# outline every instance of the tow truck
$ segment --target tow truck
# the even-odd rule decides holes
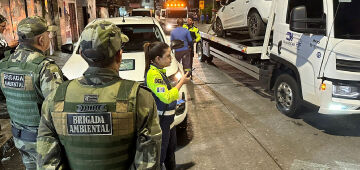
[[[360,28],[360,21],[357,17],[360,17],[360,1],[350,0],[291,0],[287,1],[279,0],[273,0],[265,35],[251,39],[242,39],[233,35],[229,38],[219,37],[208,32],[201,32],[202,41],[198,51],[201,60],[211,61],[213,57],[218,58],[260,81],[265,90],[273,90],[277,108],[282,113],[293,118],[300,114],[304,104],[309,103],[317,108],[319,113],[332,115],[345,114],[360,114]]]
[[[162,9],[161,10],[160,22],[162,27],[164,31],[168,34],[175,28],[176,28],[177,24],[176,22],[177,18],[182,18],[186,19],[188,16],[188,12],[187,3],[186,3],[182,1],[172,0],[174,1],[168,1],[164,4],[164,8]]]

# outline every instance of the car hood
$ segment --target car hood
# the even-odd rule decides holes
[[[144,52],[134,52],[130,53],[123,53],[122,59],[134,59],[135,61],[135,70],[121,71],[119,71],[119,75],[121,78],[136,81],[144,81],[145,63],[145,61]],[[83,74],[88,68],[89,67],[86,61],[78,54],[73,54],[65,64],[62,70],[65,76],[70,80],[81,77]],[[174,56],[172,56],[172,62],[170,66],[165,68],[167,73],[167,76],[169,76],[176,73],[180,70],[182,70],[179,63],[176,60]]]

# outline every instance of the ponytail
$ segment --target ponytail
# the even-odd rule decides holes
[[[157,56],[162,57],[166,51],[169,47],[170,46],[163,42],[155,42],[151,43],[146,43],[144,44],[145,62],[145,75],[150,68],[150,64],[154,62]]]
[[[150,43],[145,43],[144,45],[145,61],[145,73],[147,73],[148,69],[149,71],[151,59],[150,58]]]

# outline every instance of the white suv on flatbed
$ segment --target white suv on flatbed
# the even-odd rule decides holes
[[[219,36],[224,36],[226,31],[237,30],[248,30],[251,38],[255,38],[255,37],[264,35],[266,29],[266,25],[270,11],[271,7],[272,0],[226,0],[223,5],[219,10],[216,17],[214,26],[213,28],[215,33]]]

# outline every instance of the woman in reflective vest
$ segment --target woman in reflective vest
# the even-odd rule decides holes
[[[171,86],[170,82],[166,76],[166,70],[163,68],[170,66],[172,57],[171,56],[171,50],[169,46],[165,43],[161,42],[156,42],[152,43],[145,43],[144,48],[146,61],[145,82],[147,86],[152,92],[155,99],[160,120],[160,124],[162,131],[162,135],[161,156],[160,161],[161,165],[166,167],[167,170],[174,170],[176,166],[175,158],[176,140],[176,125],[170,130],[170,126],[174,121],[176,104],[179,97],[179,90],[182,86],[190,81],[190,77],[187,77],[188,73],[184,76],[183,76],[175,87]]]

